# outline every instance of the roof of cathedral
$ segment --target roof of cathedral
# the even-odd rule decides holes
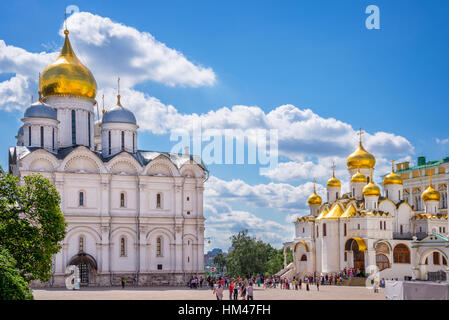
[[[443,213],[434,214],[422,213],[417,213],[411,218],[414,220],[424,220],[433,219],[431,220],[438,219],[443,219],[447,220],[448,219],[448,215]]]
[[[108,157],[104,157],[101,152],[91,151],[93,153],[104,162],[108,162],[114,158],[122,153],[127,153],[133,157],[143,166],[145,166],[157,157],[161,155],[166,157],[179,169],[186,163],[190,161],[194,162],[206,171],[208,171],[207,167],[199,156],[175,153],[163,152],[151,151],[139,150],[135,153],[131,153],[124,151]],[[10,148],[10,153],[16,152],[20,160],[22,158],[36,150],[45,150],[39,147],[16,146]],[[53,153],[54,156],[60,160],[61,160],[68,156],[73,150],[80,146],[69,146],[71,147],[62,148],[58,149],[57,153]]]
[[[57,120],[57,113],[55,109],[41,101],[37,101],[25,110],[24,117],[25,118],[45,118],[50,119]]]

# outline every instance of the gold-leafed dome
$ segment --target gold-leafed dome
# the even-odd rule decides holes
[[[363,194],[365,197],[368,196],[375,196],[379,197],[380,195],[380,188],[375,184],[373,182],[372,173],[370,176],[370,181],[363,189]]]
[[[367,177],[358,170],[357,170],[356,174],[354,174],[351,178],[351,183],[367,183]]]
[[[89,69],[80,62],[73,50],[68,37],[69,32],[65,29],[65,39],[63,47],[59,56],[55,62],[44,69],[40,79],[39,87],[44,97],[55,96],[73,96],[94,99],[97,91],[97,85],[95,79]]]
[[[314,189],[313,194],[308,197],[308,204],[309,206],[314,205],[321,205],[322,201],[322,198],[316,193],[315,184],[314,185]]]
[[[332,177],[328,180],[326,186],[329,187],[341,187],[341,183],[335,176],[335,165],[332,166],[333,170],[333,174]]]
[[[403,185],[403,180],[399,175],[394,172],[394,168],[392,164],[392,169],[391,173],[384,177],[384,186],[387,185]]]
[[[422,198],[424,202],[431,201],[440,201],[440,193],[436,190],[433,188],[431,178],[430,176],[430,184],[428,188],[422,193]]]
[[[362,132],[360,132],[360,140],[359,145],[356,151],[355,151],[350,155],[348,156],[347,161],[347,165],[349,169],[354,169],[359,168],[370,169],[374,168],[376,161],[374,156],[370,153],[365,150],[362,144],[362,140],[361,138]]]

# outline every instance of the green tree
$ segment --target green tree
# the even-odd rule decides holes
[[[16,262],[16,268],[27,283],[37,279],[43,282],[48,281],[51,276],[52,258],[62,247],[58,243],[64,239],[66,224],[60,208],[60,195],[49,180],[39,175],[27,176],[23,178],[23,185],[19,187],[19,178],[0,171],[0,246],[10,254]]]
[[[226,259],[223,253],[219,252],[221,253],[216,254],[213,260],[214,265],[215,265],[220,273],[223,273],[224,269],[224,268],[226,265]]]
[[[0,247],[0,300],[32,300],[33,296],[27,282],[23,278],[15,267],[16,266],[16,262],[10,254],[4,249]]]
[[[238,276],[244,276],[249,277],[258,274],[265,274],[268,269],[268,265],[269,257],[273,249],[271,245],[267,244],[248,235],[248,230],[244,230],[231,237],[232,245],[232,250],[226,255],[226,263],[228,274],[235,277]]]

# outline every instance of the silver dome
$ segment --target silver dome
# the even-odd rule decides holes
[[[18,131],[17,135],[19,136],[23,136],[24,135],[24,131],[23,126],[21,126]]]
[[[103,115],[102,123],[130,123],[136,125],[136,119],[134,115],[130,110],[126,109],[119,105],[117,105],[105,112],[104,117]]]
[[[57,120],[57,113],[55,109],[39,101],[34,103],[29,107],[25,110],[24,116],[25,118],[29,117],[34,118],[45,118]]]

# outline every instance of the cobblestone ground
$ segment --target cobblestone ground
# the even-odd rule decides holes
[[[81,288],[81,290],[74,291],[65,289],[37,289],[33,290],[33,295],[36,300],[216,300],[210,289],[196,289],[169,287],[150,287],[142,288],[128,287],[124,289],[117,287],[111,288]],[[379,293],[375,293],[371,290],[364,287],[334,286],[321,286],[319,292],[313,285],[310,291],[306,291],[304,287],[300,290],[285,290],[277,288],[265,289],[255,287],[254,296],[255,300],[385,300],[385,290],[381,289]],[[229,293],[225,290],[224,300],[229,300]]]

